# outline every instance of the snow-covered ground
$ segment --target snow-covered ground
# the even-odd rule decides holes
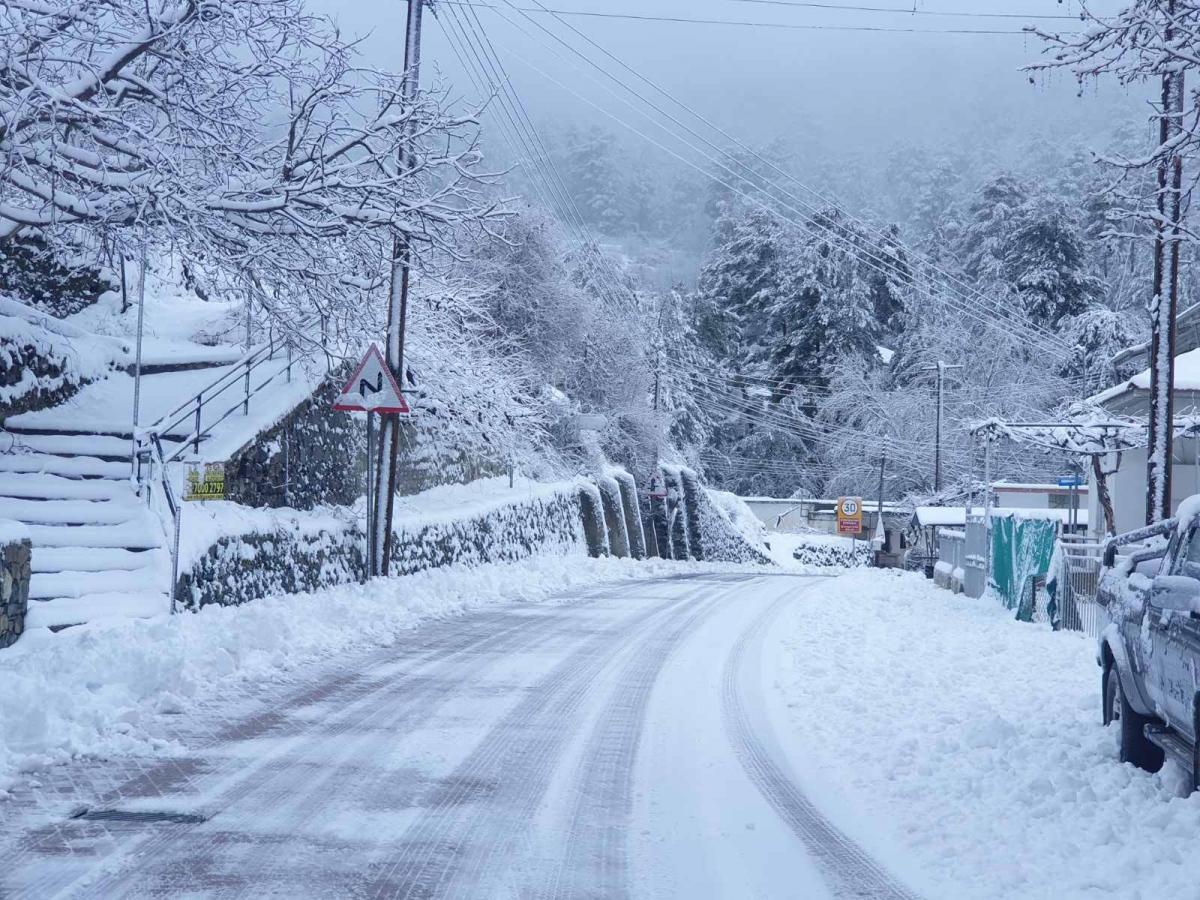
[[[31,632],[0,657],[0,798],[21,776],[77,756],[116,756],[164,750],[168,717],[182,713],[239,683],[285,678],[296,669],[334,659],[348,650],[401,642],[425,620],[456,615],[487,605],[513,601],[540,601],[572,588],[693,571],[730,571],[729,566],[547,555],[513,564],[442,568],[362,585],[346,585],[311,593],[270,598],[238,607],[206,607],[197,613],[77,627],[57,634]]]
[[[771,630],[776,670],[767,674],[772,718],[788,746],[797,779],[826,813],[930,898],[1052,900],[1084,898],[1179,898],[1200,896],[1200,858],[1194,849],[1200,829],[1200,795],[1183,798],[1177,769],[1152,776],[1117,762],[1114,735],[1100,725],[1099,675],[1092,642],[1083,636],[1015,622],[1008,611],[987,600],[972,600],[937,589],[918,575],[863,570],[826,583],[812,595],[821,602],[793,604]]]

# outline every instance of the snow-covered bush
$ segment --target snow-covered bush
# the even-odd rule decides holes
[[[55,317],[62,318],[72,315],[97,302],[103,294],[118,289],[95,266],[84,263],[72,265],[51,250],[44,238],[37,235],[21,235],[0,242],[0,293],[18,298]]]
[[[796,548],[794,558],[802,566],[853,568],[867,566],[873,562],[869,544],[860,545],[844,540],[831,541],[826,535],[814,535],[811,541],[803,543]]]
[[[10,299],[0,298],[0,422],[8,416],[60,403],[86,384],[128,364],[130,349],[121,341],[89,334],[71,325],[52,318]]]

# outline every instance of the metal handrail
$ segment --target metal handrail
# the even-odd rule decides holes
[[[172,615],[177,611],[176,592],[179,568],[179,550],[182,508],[168,477],[168,465],[179,457],[190,444],[198,454],[201,440],[209,436],[214,428],[231,416],[240,407],[248,416],[250,399],[285,373],[290,383],[294,358],[294,339],[289,336],[278,342],[273,334],[267,342],[247,352],[237,363],[190,399],[176,407],[153,424],[139,430],[134,436],[135,480],[139,494],[146,488],[148,503],[150,498],[148,481],[155,480],[159,482],[172,520],[173,530],[171,553],[172,566],[170,592]],[[244,383],[244,393],[217,418],[205,425],[201,422],[205,403],[211,403],[239,382]],[[272,361],[282,344],[287,353],[287,364],[250,389],[251,374],[265,363]],[[195,419],[194,429],[169,453],[164,453],[162,442],[164,436],[171,437],[170,430],[193,415]],[[313,316],[299,324],[302,330],[323,319],[318,316]],[[143,471],[143,461],[148,462],[149,473]]]

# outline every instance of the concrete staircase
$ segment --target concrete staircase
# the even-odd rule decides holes
[[[130,435],[9,427],[4,439],[13,445],[0,455],[0,518],[14,519],[27,525],[34,546],[28,627],[58,629],[87,621],[160,614],[169,608],[168,586],[170,569],[162,523],[136,494],[130,478],[132,449]]]

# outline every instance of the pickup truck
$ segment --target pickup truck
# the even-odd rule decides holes
[[[1179,516],[1146,529],[1110,539],[1105,548],[1097,601],[1108,610],[1110,622],[1099,639],[1098,661],[1102,669],[1103,722],[1119,727],[1120,759],[1149,771],[1158,771],[1168,754],[1192,774],[1192,788],[1200,787],[1200,602],[1200,496],[1182,503]]]

